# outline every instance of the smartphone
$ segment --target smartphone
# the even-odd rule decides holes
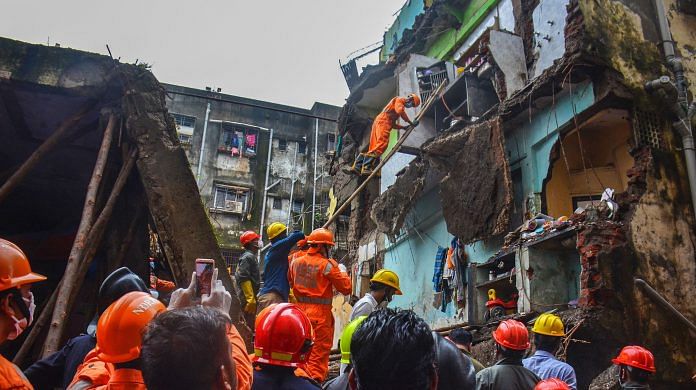
[[[196,294],[199,298],[204,294],[210,295],[211,291],[210,291],[213,274],[214,266],[214,259],[202,259],[200,258],[195,260],[195,270],[197,278],[196,289]]]

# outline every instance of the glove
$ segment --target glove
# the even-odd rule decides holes
[[[220,280],[218,280],[218,270],[216,267],[213,272],[213,276],[211,280],[211,295],[204,294],[201,299],[201,305],[217,309],[228,317],[232,301],[231,295],[225,288]]]
[[[255,297],[253,293],[253,289],[252,284],[250,280],[246,280],[241,282],[240,286],[246,300],[246,304],[243,310],[249,314],[255,314],[257,305]]]
[[[244,309],[244,312],[248,313],[246,314],[254,315],[256,312],[257,307],[257,303],[254,299],[253,301],[247,303]]]
[[[347,269],[345,265],[343,264],[339,264],[338,267],[341,273],[347,274]]]
[[[196,295],[196,272],[193,271],[190,284],[187,288],[180,288],[174,291],[171,295],[168,310],[185,308],[196,305],[198,302]]]

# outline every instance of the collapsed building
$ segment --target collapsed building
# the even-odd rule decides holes
[[[396,22],[385,35],[379,64],[365,68],[360,75],[354,63],[342,66],[351,92],[338,120],[343,146],[338,162],[348,167],[369,142],[371,120],[394,95],[419,94],[425,103],[442,86],[425,111],[406,109],[411,119],[419,115],[420,123],[382,168],[380,180],[372,180],[340,216],[348,222],[348,245],[355,296],[366,292],[369,278],[380,267],[397,271],[405,295],[394,297],[393,306],[412,309],[435,328],[446,329],[463,325],[475,330],[474,355],[483,362],[492,363],[492,342],[488,333],[503,315],[533,320],[529,314],[556,310],[564,319],[570,334],[564,342],[563,358],[577,370],[579,388],[611,388],[616,385],[610,360],[624,344],[642,344],[654,352],[658,366],[656,388],[689,388],[696,348],[695,329],[696,305],[689,295],[696,285],[696,241],[694,207],[693,125],[696,108],[688,103],[696,90],[696,18],[693,1],[553,0],[433,0],[410,0],[402,8]],[[333,194],[338,205],[350,198],[362,179],[335,168]],[[398,132],[393,130],[387,155],[397,142]]]
[[[196,258],[213,258],[221,269],[225,266],[185,153],[180,144],[174,120],[167,111],[164,89],[144,64],[138,65],[123,64],[109,57],[70,49],[31,44],[0,38],[0,228],[0,236],[19,245],[30,258],[32,268],[49,279],[32,287],[38,305],[37,316],[31,330],[15,341],[3,344],[18,365],[23,366],[60,348],[66,339],[82,333],[95,313],[97,292],[104,277],[118,267],[127,266],[147,281],[149,275],[148,256],[160,253],[173,279],[180,285],[188,285]],[[244,334],[239,303],[234,293],[231,316]],[[220,277],[227,289],[234,292],[233,280],[227,272],[221,272]]]

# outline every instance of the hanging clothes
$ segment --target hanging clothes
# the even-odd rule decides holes
[[[255,153],[256,151],[256,141],[257,137],[256,134],[247,134],[245,139],[246,143],[246,149],[245,147],[246,152],[251,153]]]
[[[446,260],[447,248],[445,248],[438,246],[438,249],[435,258],[433,279],[432,279],[434,291],[437,292],[441,292],[442,278]]]

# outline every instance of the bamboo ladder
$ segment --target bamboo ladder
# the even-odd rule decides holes
[[[400,148],[410,134],[415,128],[414,126],[408,126],[404,134],[400,137],[395,145],[380,162],[372,172],[344,202],[340,207],[336,209],[332,215],[323,226],[323,228],[328,228],[336,219],[350,204],[375,176],[379,173],[382,168],[389,160]],[[442,82],[431,94],[414,120],[419,121],[421,118],[430,107],[434,101],[438,100],[438,96],[446,84],[446,82]]]

